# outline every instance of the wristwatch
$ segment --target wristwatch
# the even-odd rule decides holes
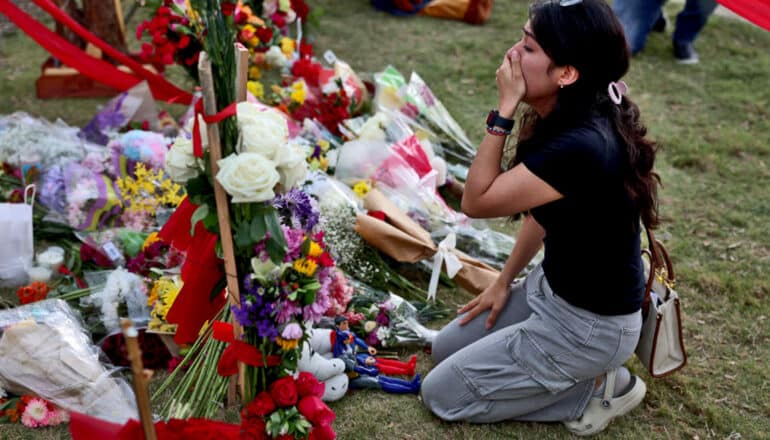
[[[509,132],[513,129],[515,120],[502,117],[497,110],[491,110],[488,115],[486,122],[487,128],[490,129],[497,127],[505,131]]]

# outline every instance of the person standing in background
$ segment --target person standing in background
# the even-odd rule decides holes
[[[632,55],[638,54],[644,47],[648,35],[651,31],[664,32],[666,25],[666,19],[663,13],[662,8],[666,0],[614,0],[613,8],[623,26]],[[694,64],[699,62],[699,58],[694,48],[694,41],[717,6],[716,0],[686,0],[684,7],[677,16],[672,41],[674,56],[680,64]]]

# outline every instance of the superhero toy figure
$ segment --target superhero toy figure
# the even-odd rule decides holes
[[[375,358],[377,351],[374,347],[369,346],[349,329],[349,321],[343,316],[336,316],[335,321],[335,331],[330,333],[333,356],[342,360],[345,364],[345,371],[350,376],[350,388],[362,388],[379,389],[391,393],[419,393],[421,375],[415,375],[416,356],[412,356],[408,362],[388,359]],[[388,375],[399,375],[414,376],[413,380],[408,380],[387,376]],[[367,352],[365,353],[356,353],[356,346]]]

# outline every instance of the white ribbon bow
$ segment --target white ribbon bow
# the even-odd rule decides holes
[[[445,263],[447,274],[450,279],[454,277],[462,267],[462,264],[457,256],[453,252],[456,245],[456,237],[454,232],[450,232],[438,245],[438,249],[434,257],[433,267],[428,290],[428,295],[427,299],[430,301],[435,301],[436,292],[443,263]]]

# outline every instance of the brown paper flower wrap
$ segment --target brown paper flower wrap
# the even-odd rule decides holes
[[[356,232],[370,244],[399,262],[415,263],[427,258],[431,258],[438,252],[438,247],[433,241],[429,232],[424,229],[390,201],[387,197],[375,188],[370,191],[364,201],[364,207],[370,211],[383,211],[386,215],[386,222],[365,214],[358,214],[356,221]],[[497,270],[477,260],[458,250],[454,249],[452,253],[457,257],[462,265],[454,278],[461,287],[475,295],[479,294],[496,279],[499,274]]]

